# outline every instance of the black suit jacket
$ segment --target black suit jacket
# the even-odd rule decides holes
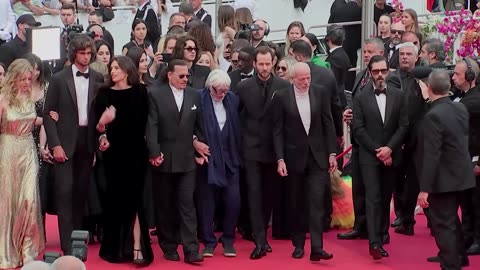
[[[342,109],[347,106],[347,102],[345,94],[345,85],[347,77],[348,71],[351,67],[349,58],[343,47],[339,47],[329,54],[325,60],[331,64],[331,70],[333,71],[335,78],[337,82],[337,86],[339,101]]]
[[[329,69],[321,67],[310,62],[306,64],[308,64],[311,70],[311,83],[323,87],[313,88],[314,92],[315,91],[319,90],[327,92],[326,98],[330,100],[331,111],[335,127],[337,137],[343,136],[343,132],[342,113],[343,109],[338,96],[337,83],[334,76],[333,72]]]
[[[164,153],[164,161],[158,169],[159,171],[167,173],[189,172],[196,168],[195,161],[195,151],[193,147],[193,135],[196,135],[200,141],[204,141],[203,130],[203,120],[201,110],[200,97],[198,91],[188,87],[184,90],[184,96],[182,106],[179,113],[175,99],[169,84],[153,84],[148,87],[149,103],[149,111],[146,132],[146,139],[150,157],[156,157]]]
[[[397,49],[395,49],[393,53],[391,58],[389,60],[389,67],[392,69],[397,69],[399,65],[399,50]],[[390,47],[391,41],[384,43],[384,56],[388,59],[390,51]]]
[[[240,117],[242,130],[243,144],[243,152],[245,159],[254,161],[267,162],[276,162],[272,138],[273,130],[273,119],[272,98],[281,91],[287,89],[291,84],[289,82],[272,75],[272,79],[271,86],[265,98],[263,95],[263,90],[260,85],[256,76],[242,81],[238,84],[237,91],[240,101]]]
[[[146,39],[152,44],[154,44],[156,40],[160,38],[160,32],[158,24],[158,20],[155,12],[151,6],[148,2],[142,9],[138,9],[135,16],[135,19],[143,19],[146,21],[147,27],[147,35]]]
[[[468,149],[468,138],[469,134],[468,117],[468,112],[463,104],[453,102],[448,97],[444,97],[432,102],[430,110],[426,113],[422,122],[422,127],[419,138],[418,153],[418,159],[417,166],[420,183],[420,190],[424,192],[433,193],[442,193],[460,191],[475,187],[475,178],[473,173],[473,169]]]
[[[212,21],[212,17],[202,8],[197,12],[196,16],[199,20],[206,24],[210,27],[211,27]]]
[[[330,154],[336,153],[336,136],[329,101],[325,90],[316,90],[310,89],[308,93],[310,102],[311,119],[309,133],[307,134],[300,116],[293,87],[288,88],[279,92],[274,99],[274,130],[273,137],[276,156],[277,160],[284,159],[288,169],[297,172],[302,172],[305,170],[310,152],[311,152],[318,166],[323,169],[328,169],[329,165],[328,159]],[[321,88],[324,86],[311,86]]]
[[[354,138],[359,146],[359,160],[360,164],[376,165],[382,163],[376,156],[376,149],[387,145],[392,151],[392,157],[394,165],[398,165],[401,161],[402,147],[406,135],[408,130],[408,117],[404,94],[400,89],[387,86],[386,99],[385,122],[382,121],[381,115],[377,103],[373,85],[369,85],[360,93],[355,97],[353,112],[354,116],[353,127]]]
[[[44,105],[43,122],[47,136],[48,144],[50,148],[57,146],[62,146],[68,158],[72,158],[77,144],[78,126],[79,121],[77,103],[76,90],[73,76],[72,67],[68,67],[57,73],[52,77],[49,85]],[[103,81],[103,75],[91,69],[89,69],[88,110],[88,150],[93,153],[96,147],[96,128],[94,109],[91,105],[95,96]],[[56,112],[60,115],[58,122],[54,121],[49,114],[52,110]]]
[[[191,76],[188,81],[188,86],[193,88],[196,89],[202,89],[205,87],[205,83],[208,76],[210,72],[210,68],[207,67],[194,64],[191,69]]]
[[[228,73],[229,76],[231,80],[230,88],[233,93],[238,94],[237,87],[238,83],[242,82],[241,81],[241,71],[239,70],[235,70],[233,71]]]
[[[464,104],[469,114],[469,152],[472,157],[480,155],[480,87],[478,86],[467,92],[460,102]]]

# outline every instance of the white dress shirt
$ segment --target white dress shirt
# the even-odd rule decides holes
[[[171,84],[170,87],[172,91],[179,113],[180,111],[183,103],[184,95],[184,90],[179,90],[174,87]]]
[[[295,97],[297,106],[300,116],[302,122],[307,135],[309,134],[309,131],[311,123],[311,111],[310,104],[309,95],[308,91],[304,92],[301,91],[294,87]]]
[[[383,94],[377,95],[375,93],[375,96],[380,113],[381,114],[382,122],[385,123],[385,119],[386,103],[386,94],[385,94],[381,93]]]
[[[223,128],[225,124],[227,119],[226,112],[224,105],[223,106],[223,101],[218,102],[216,101],[212,98],[213,107],[220,130],[223,130]]]
[[[88,126],[88,99],[89,83],[89,79],[82,76],[76,76],[78,69],[75,65],[72,65],[72,69],[75,87],[77,102],[79,126]],[[89,72],[88,67],[85,73]]]
[[[9,0],[0,0],[0,39],[6,41],[10,41],[11,37],[10,33],[12,33],[16,24],[15,14],[14,13],[12,9],[11,4]]]
[[[330,54],[337,49],[342,47],[343,46],[339,46],[335,47],[329,50],[329,52]]]

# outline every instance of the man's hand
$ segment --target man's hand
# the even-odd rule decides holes
[[[279,175],[283,177],[288,176],[288,174],[285,162],[283,161],[285,160],[279,160],[278,163],[277,167],[277,171],[279,174]]]
[[[383,160],[384,165],[387,166],[391,166],[393,163],[393,161],[391,157],[386,158],[388,159]]]
[[[202,157],[195,157],[195,162],[199,165],[203,165],[205,163],[205,159]]]
[[[475,165],[474,170],[475,177],[476,176],[480,176],[480,166],[479,165]]]
[[[149,161],[153,166],[158,167],[162,164],[164,160],[164,156],[162,152],[161,155],[153,158],[150,158]]]
[[[200,154],[204,161],[208,163],[208,158],[210,155],[209,146],[204,143],[197,140],[194,140],[193,143],[194,148],[198,154]]]
[[[116,116],[116,110],[114,106],[113,105],[109,107],[105,109],[105,110],[100,118],[99,122],[97,125],[97,131],[101,133],[105,132],[105,126],[113,122]]]
[[[421,89],[421,91],[423,98],[423,99],[427,99],[429,97],[428,92],[428,87],[421,79],[420,81],[419,79],[418,84]]]
[[[336,156],[332,155],[330,155],[329,158],[329,173],[333,173],[337,170],[338,166],[336,158]]]
[[[107,138],[107,136],[106,138],[105,136],[100,139],[99,148],[99,150],[102,152],[106,151],[110,146],[110,144]]]
[[[58,122],[59,118],[59,114],[58,113],[54,111],[50,111],[49,114],[52,119],[56,122]]]
[[[429,207],[428,198],[429,194],[425,192],[420,192],[418,196],[417,203],[419,205],[423,208],[427,208]]]
[[[383,147],[379,147],[381,148],[376,149],[377,155],[376,153],[377,158],[378,158],[382,161],[383,161],[391,156],[392,151],[389,147],[385,146]]]
[[[53,148],[53,156],[55,161],[59,163],[62,163],[68,160],[67,156],[66,155],[62,146],[57,146]]]
[[[352,109],[346,109],[343,113],[343,120],[346,124],[350,125],[353,119],[353,113]]]
[[[40,150],[41,155],[43,160],[44,161],[48,163],[53,164],[53,157],[49,149],[47,148],[45,148],[41,147]]]

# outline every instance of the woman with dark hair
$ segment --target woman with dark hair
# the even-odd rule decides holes
[[[147,77],[146,75],[148,71],[148,58],[146,53],[143,49],[134,47],[135,48],[132,48],[128,51],[126,56],[130,58],[134,64],[136,68],[140,83],[144,85],[148,84],[147,80],[146,82]]]
[[[311,62],[319,66],[329,68],[331,67],[330,63],[327,62],[321,59],[318,55],[319,53],[320,55],[320,46],[321,46],[319,41],[315,35],[311,33],[306,33],[301,39],[308,43],[312,49],[312,53],[313,53],[312,57]]]
[[[146,41],[147,33],[147,26],[146,22],[142,19],[135,19],[132,24],[132,37],[130,42],[124,45],[122,49],[122,54],[125,55],[131,47],[138,47],[144,49],[150,58],[154,58],[153,48],[151,42],[147,40]]]
[[[94,101],[95,115],[98,120],[97,129],[100,135],[99,144],[99,150],[103,152],[106,182],[104,213],[104,234],[100,250],[100,257],[108,262],[115,263],[133,262],[138,265],[149,265],[153,260],[153,254],[148,233],[148,226],[145,216],[142,198],[148,159],[146,143],[144,138],[148,111],[148,101],[146,87],[139,82],[137,69],[131,59],[125,56],[114,57],[109,67],[111,80],[107,86],[99,91]],[[140,228],[137,232],[134,227]]]
[[[234,39],[236,33],[235,28],[236,27],[235,20],[235,12],[234,8],[230,5],[223,5],[219,7],[217,20],[218,24],[219,34],[215,42],[218,52],[219,68],[225,71],[227,71],[230,66],[230,59],[224,59],[224,54],[227,45],[231,43]]]
[[[186,35],[178,38],[173,52],[172,58],[182,60],[186,62],[191,76],[188,80],[188,84],[187,85],[193,88],[198,89],[204,88],[206,80],[210,72],[210,69],[206,67],[197,65],[196,63],[199,57],[199,47],[196,39],[190,35]]]
[[[197,40],[198,45],[200,51],[206,51],[210,52],[216,62],[217,62],[217,52],[216,47],[212,33],[211,28],[206,24],[203,23],[196,25],[191,28],[188,33]]]
[[[96,53],[93,58],[93,62],[90,64],[90,68],[102,74],[103,75],[105,80],[108,80],[108,65],[110,62],[113,56],[113,51],[108,42],[107,42],[103,40],[97,40],[99,41],[95,41]]]

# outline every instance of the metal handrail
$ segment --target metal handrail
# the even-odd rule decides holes
[[[311,29],[326,28],[333,25],[342,26],[360,25],[362,24],[362,21],[353,21],[351,22],[346,22],[330,24],[315,25],[311,26],[307,29],[307,32],[310,32]]]

